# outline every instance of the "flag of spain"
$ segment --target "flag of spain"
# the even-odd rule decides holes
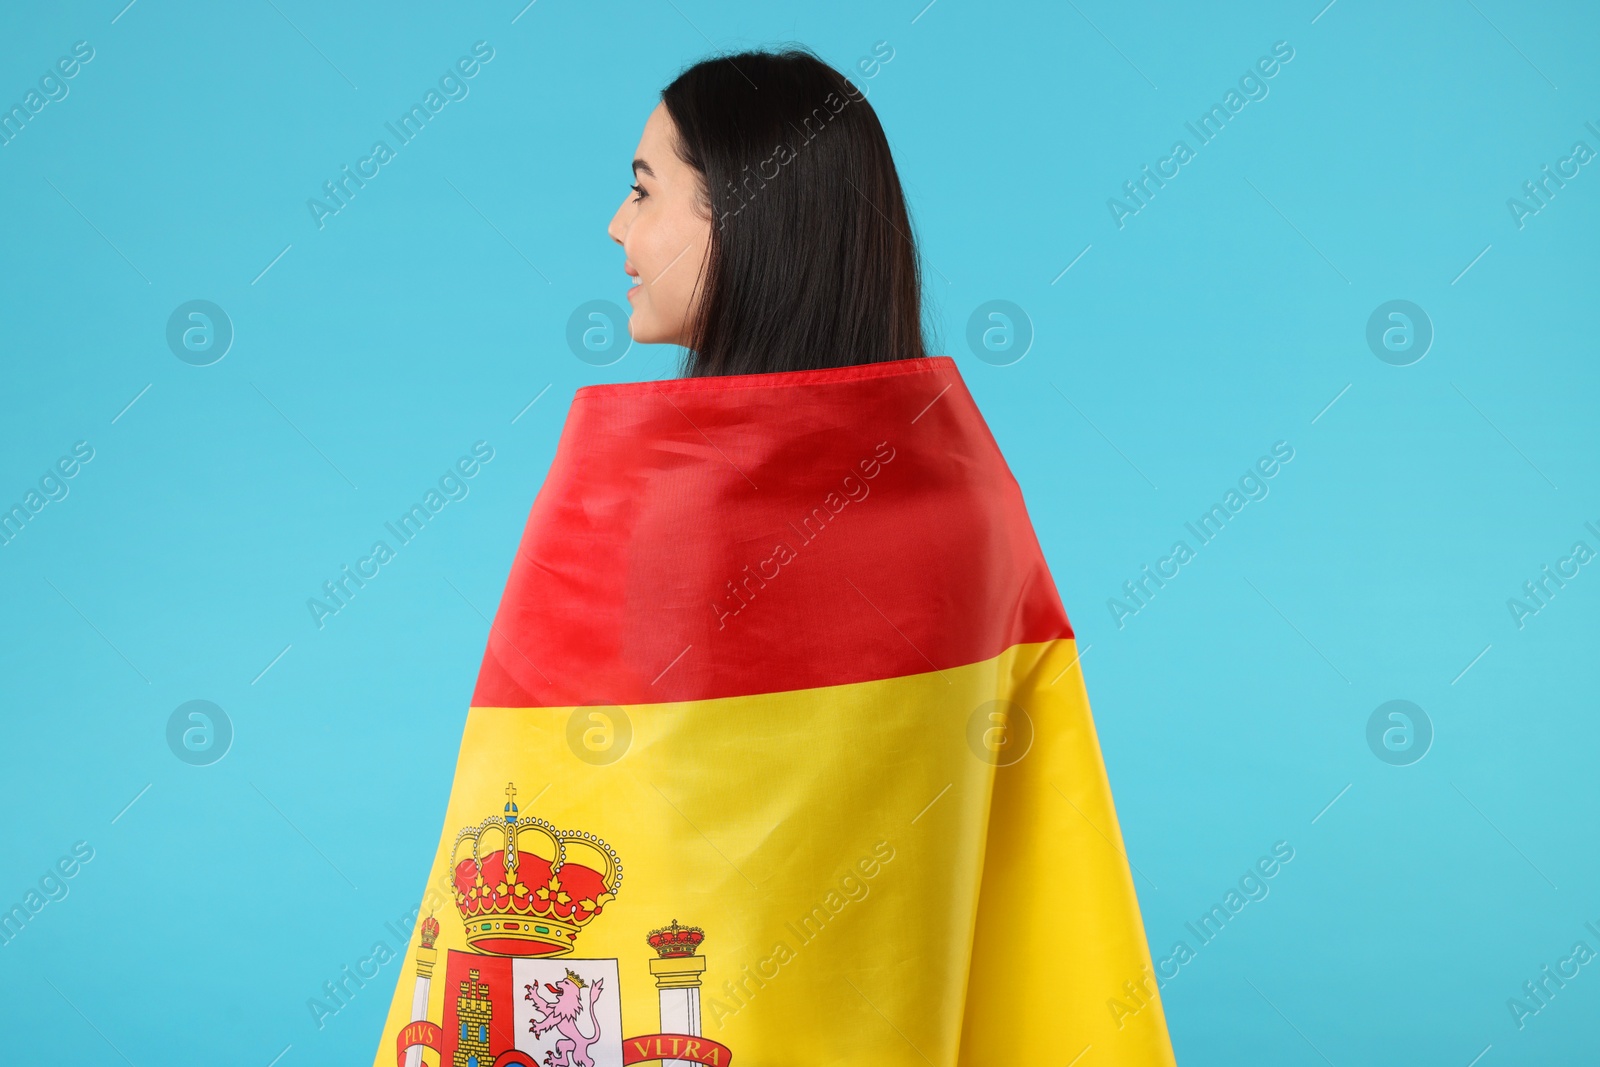
[[[494,622],[463,736],[441,835],[375,1065],[606,1067],[628,1063],[984,1067],[1014,1064],[1171,1065],[1170,1044],[1070,627],[1013,477],[951,359],[936,357],[823,370],[592,386],[577,391],[548,476],[535,501]]]

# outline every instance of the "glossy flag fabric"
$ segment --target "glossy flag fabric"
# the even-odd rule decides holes
[[[1170,1044],[1070,627],[1013,478],[951,358],[937,357],[824,370],[582,387],[576,394],[549,474],[535,501],[495,620],[466,724],[444,823],[375,1063],[584,1067],[644,1062],[839,1065],[1171,1064]]]

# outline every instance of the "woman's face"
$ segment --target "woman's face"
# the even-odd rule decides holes
[[[704,293],[697,286],[711,238],[710,214],[700,174],[679,159],[676,150],[676,129],[664,104],[659,104],[647,119],[633,162],[636,186],[611,219],[607,233],[625,249],[625,270],[634,282],[627,295],[631,306],[629,332],[635,342],[689,345],[691,324]]]

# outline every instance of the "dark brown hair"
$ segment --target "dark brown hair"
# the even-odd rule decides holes
[[[684,70],[662,91],[662,99],[677,128],[679,157],[702,176],[713,227],[699,288],[703,297],[680,372],[687,377],[825,368],[925,356],[919,261],[900,182],[880,121],[858,87],[806,49],[791,46],[780,51],[752,51],[707,58]]]

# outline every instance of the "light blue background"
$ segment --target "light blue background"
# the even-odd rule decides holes
[[[1598,524],[1595,306],[1600,165],[1590,164],[1519,230],[1505,202],[1600,123],[1599,18],[1591,6],[1480,0],[1266,4],[969,3],[507,2],[352,4],[99,1],[9,7],[0,19],[0,104],[10,107],[79,39],[96,51],[69,87],[1,151],[0,503],[17,502],[57,458],[87,439],[96,456],[0,555],[4,705],[0,906],[10,906],[80,839],[96,855],[0,954],[5,1051],[28,1062],[302,1065],[371,1062],[397,964],[318,1030],[305,1003],[413,907],[438,835],[465,707],[515,545],[577,386],[671,375],[673,350],[640,347],[605,369],[575,359],[563,336],[575,306],[625,296],[620,251],[605,237],[645,115],[677,69],[712,49],[800,40],[843,69],[886,40],[895,56],[864,84],[890,136],[925,253],[931,313],[1014,468],[1074,624],[1153,952],[1158,958],[1278,840],[1296,857],[1162,992],[1180,1063],[1509,1065],[1572,1062],[1600,1047],[1600,964],[1590,964],[1519,1031],[1505,1002],[1600,923],[1595,640],[1600,568],[1590,564],[1519,630],[1505,602]],[[496,451],[471,488],[319,632],[304,603],[479,439]],[[320,231],[305,204],[480,39],[495,59]],[[1105,605],[1279,440],[1294,461],[1121,630]],[[1280,40],[1293,61],[1122,230],[1105,204]],[[191,298],[221,304],[238,331],[230,353],[208,368],[179,362],[163,340],[169,314]],[[1379,361],[1364,341],[1368,314],[1391,298],[1419,303],[1437,332],[1426,358],[1405,368]],[[1433,748],[1411,767],[1384,764],[1366,745],[1367,717],[1389,699],[1414,700],[1433,721]],[[192,698],[221,704],[237,734],[220,763],[193,768],[167,749],[167,716]],[[996,368],[965,347],[967,317],[990,298],[1024,307],[1036,336],[1024,360]]]

